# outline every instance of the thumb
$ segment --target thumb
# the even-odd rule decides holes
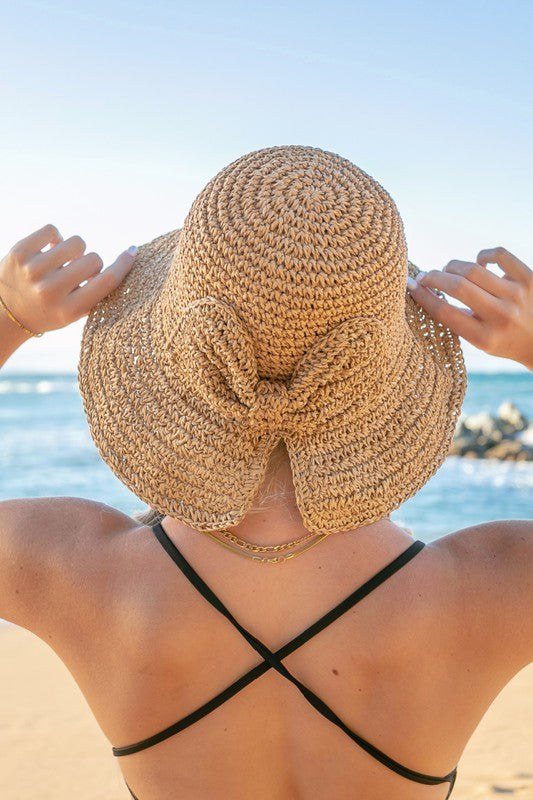
[[[127,250],[123,251],[117,258],[113,264],[107,269],[111,269],[114,272],[119,283],[123,279],[133,264],[138,252],[138,248],[135,246],[130,246]]]
[[[80,287],[74,293],[77,299],[76,307],[77,319],[86,314],[98,303],[119,286],[130,270],[135,260],[137,253],[137,247],[131,247],[121,253],[115,261],[103,271],[93,276],[84,287]]]
[[[116,269],[126,269],[125,276],[127,271],[128,272],[133,265],[133,263],[137,257],[137,253],[139,252],[139,248],[132,244],[132,246],[122,252],[118,257],[115,262],[112,266]],[[117,266],[120,264],[120,267]]]
[[[135,246],[130,246],[129,248],[121,253],[113,263],[106,268],[105,273],[110,273],[107,277],[108,281],[116,286],[118,286],[127,274],[132,266],[138,253],[138,248]],[[101,272],[97,272],[89,278],[88,282],[102,274]]]

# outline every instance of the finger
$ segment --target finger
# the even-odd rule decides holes
[[[477,262],[485,267],[488,264],[497,264],[506,273],[506,277],[510,277],[521,283],[526,283],[532,279],[533,271],[523,262],[504,248],[502,247],[481,250],[477,257]]]
[[[39,253],[32,260],[31,268],[36,278],[39,279],[43,277],[52,270],[54,270],[73,260],[80,258],[84,253],[86,245],[83,239],[79,235],[75,235],[57,244],[50,249],[43,253]]]
[[[40,251],[49,244],[53,245],[63,241],[63,238],[57,228],[53,224],[48,224],[16,243],[11,252],[16,254],[20,260],[24,261]]]
[[[48,281],[49,287],[53,287],[62,288],[68,294],[81,283],[97,275],[103,269],[103,262],[101,258],[98,254],[91,252],[69,263],[61,269],[56,271],[49,276]]]
[[[409,293],[416,302],[425,309],[432,318],[449,328],[457,335],[461,336],[477,346],[483,339],[483,326],[480,320],[476,319],[469,310],[462,310],[448,303],[426,287],[417,284],[415,288],[409,290]]]
[[[419,284],[429,288],[437,288],[449,295],[469,306],[480,319],[487,320],[496,320],[503,316],[506,308],[501,299],[497,298],[462,275],[445,272],[438,270],[432,270],[420,276]]]
[[[99,302],[119,286],[132,267],[137,253],[137,248],[133,247],[121,253],[114,263],[98,274],[88,283],[81,287],[76,288],[71,292],[68,302],[69,311],[77,318],[86,315]]]
[[[444,268],[444,272],[460,275],[478,286],[495,297],[504,298],[512,300],[514,294],[510,287],[510,282],[505,280],[491,272],[481,265],[457,260],[451,260]]]

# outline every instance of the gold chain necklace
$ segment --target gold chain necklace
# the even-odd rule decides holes
[[[209,531],[200,531],[225,548],[242,556],[249,558],[257,563],[279,564],[295,557],[312,548],[330,534],[316,534],[310,533],[296,540],[278,545],[259,545],[240,539],[226,529],[222,529],[215,532]],[[275,553],[293,548],[303,543],[302,546],[290,553],[283,554],[279,556],[271,556],[261,557],[255,553]],[[222,534],[229,542],[217,538],[216,534]],[[403,527],[406,532],[413,536],[413,531],[409,528]]]
[[[317,544],[330,534],[311,534],[294,541],[298,543],[309,538],[314,537],[314,541],[308,542],[298,549],[292,552],[278,556],[271,556],[263,557],[256,555],[252,552],[247,552],[247,548],[242,549],[228,542],[220,540],[213,532],[207,531],[202,531],[214,541],[231,551],[251,559],[257,563],[279,564],[295,557],[308,550]],[[271,548],[269,552],[276,552],[287,547],[294,543],[288,543],[281,545],[263,546],[245,542],[244,544],[249,546],[250,549],[256,547]],[[222,530],[218,532],[224,533]],[[265,550],[260,551],[265,553]]]
[[[216,532],[221,534],[237,545],[247,550],[258,553],[262,552],[266,553],[277,552],[284,550],[290,549],[320,534],[309,533],[306,535],[296,540],[278,545],[259,545],[240,539],[228,530],[224,529]]]

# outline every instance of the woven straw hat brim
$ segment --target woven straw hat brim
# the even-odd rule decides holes
[[[119,288],[91,311],[84,328],[78,372],[80,391],[91,434],[103,460],[131,491],[157,511],[176,518],[199,530],[214,530],[238,524],[246,514],[262,482],[269,455],[279,438],[276,434],[258,438],[227,419],[217,419],[203,401],[171,379],[159,361],[154,343],[162,336],[157,320],[158,303],[179,239],[179,229],[142,246],[132,269]],[[310,532],[329,533],[353,529],[383,518],[417,492],[442,465],[449,448],[466,389],[466,371],[458,338],[424,311],[407,293],[402,347],[373,408],[363,413],[355,406],[336,418],[326,431],[284,437],[290,457],[297,502],[305,526]],[[409,273],[414,276],[418,269],[409,263]]]

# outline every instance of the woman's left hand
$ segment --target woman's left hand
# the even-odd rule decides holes
[[[11,312],[26,328],[35,333],[40,333],[62,328],[87,315],[92,308],[119,285],[132,267],[136,254],[136,248],[131,248],[120,255],[115,262],[102,272],[103,261],[95,252],[85,253],[86,245],[82,238],[76,235],[64,240],[55,226],[47,225],[18,242],[0,262],[0,295]],[[48,244],[50,249],[42,252]],[[79,285],[87,280],[85,286]]]
[[[448,327],[456,334],[488,354],[511,359],[533,371],[533,270],[503,247],[480,250],[476,263],[452,260],[443,269],[420,272],[415,280],[408,281],[408,290],[416,302],[424,308],[437,321]],[[468,308],[459,308],[438,297],[432,290],[434,287],[464,303]],[[486,268],[488,264],[497,264],[505,274],[499,277]]]

